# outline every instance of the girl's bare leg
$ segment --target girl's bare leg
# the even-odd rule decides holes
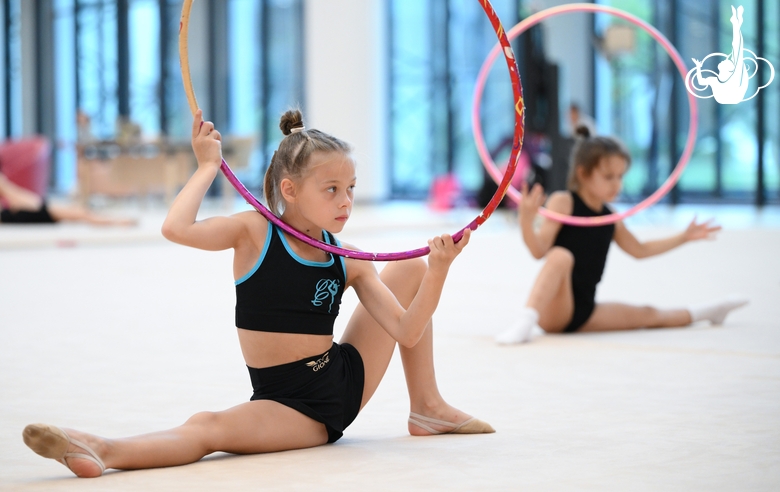
[[[627,330],[642,328],[682,327],[691,324],[692,320],[690,312],[686,309],[661,310],[648,306],[635,306],[618,303],[598,303],[592,315],[579,331],[584,332]]]
[[[181,465],[194,462],[209,454],[220,451],[238,454],[250,454],[306,448],[326,444],[328,437],[325,426],[288,407],[273,401],[259,400],[244,403],[221,412],[202,412],[195,415],[182,425],[169,430],[122,439],[107,439],[66,428],[68,435],[92,448],[108,468],[123,469],[141,469]],[[81,477],[92,477],[101,475],[97,464],[88,460],[76,458],[67,458],[68,465],[75,474]],[[72,444],[67,451],[85,453],[82,449]]]
[[[436,381],[433,358],[433,346],[432,323],[429,323],[420,341],[412,348],[400,346],[400,352],[410,399],[410,411],[431,418],[456,424],[467,421],[471,416],[449,405],[443,398],[439,391]],[[418,436],[430,435],[431,433],[416,425],[409,423],[408,427],[410,434]],[[452,428],[434,424],[429,424],[432,428],[442,432],[448,431]]]
[[[98,215],[83,207],[69,207],[49,205],[48,209],[51,216],[55,221],[67,221],[84,222],[95,225],[136,225],[138,220],[122,218],[111,218]],[[13,183],[4,175],[0,172],[0,197],[6,202],[9,209],[13,211],[38,211],[43,203],[42,197]]]
[[[92,225],[109,226],[113,225],[122,226],[128,226],[137,225],[138,221],[134,219],[120,218],[112,218],[96,214],[85,208],[77,206],[68,207],[64,206],[49,205],[48,208],[50,214],[54,220],[59,221],[84,222]]]
[[[574,264],[573,255],[566,249],[559,247],[554,247],[548,252],[543,266],[535,280],[524,309],[515,312],[515,317],[511,326],[498,334],[495,339],[500,345],[514,345],[529,341],[533,330],[537,325],[549,332],[562,332],[570,321],[573,314],[573,294],[571,280],[571,274]]]
[[[458,424],[471,417],[446,403],[440,394],[436,383],[433,362],[432,326],[430,322],[421,340],[412,348],[401,347],[401,353],[409,394],[411,411],[425,416]],[[385,373],[393,353],[396,343],[360,304],[349,322],[341,342],[355,346],[363,359],[365,374],[365,382],[361,408],[367,403],[376,390]],[[379,276],[396,296],[403,307],[408,308],[416,294],[427,267],[424,261],[419,259],[388,263]],[[431,434],[416,426],[410,425],[409,430],[414,435],[427,435]],[[452,428],[430,425],[436,429],[447,431]]]
[[[574,257],[566,248],[554,247],[549,251],[544,265],[538,274],[527,301],[526,306],[535,310],[539,315],[539,324],[546,332],[561,333],[571,320],[574,308],[571,275],[574,264]]]

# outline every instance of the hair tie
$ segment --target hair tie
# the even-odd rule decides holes
[[[305,126],[300,126],[302,127],[295,127],[290,129],[290,134],[294,134],[305,130]]]

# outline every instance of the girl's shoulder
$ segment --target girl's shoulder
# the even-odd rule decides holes
[[[554,212],[570,215],[573,210],[574,202],[573,196],[571,192],[567,190],[553,192],[549,197],[546,204],[546,208]]]
[[[258,212],[254,210],[248,210],[233,214],[231,217],[240,221],[250,226],[262,228],[264,230],[270,226],[270,222],[263,215]]]
[[[347,278],[347,286],[351,285],[357,279],[372,273],[376,274],[377,272],[374,262],[344,257],[345,271]],[[341,242],[340,247],[347,249],[361,252],[362,250],[351,244]]]
[[[243,223],[246,231],[246,235],[253,243],[261,248],[264,244],[269,233],[272,229],[272,224],[261,214],[254,210],[250,210],[233,214],[231,217]]]

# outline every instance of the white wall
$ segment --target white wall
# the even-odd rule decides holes
[[[354,196],[357,202],[373,202],[386,199],[390,193],[387,130],[387,85],[388,75],[385,0],[307,0],[305,4],[306,100],[306,126],[327,132],[352,144],[358,165],[358,185]]]

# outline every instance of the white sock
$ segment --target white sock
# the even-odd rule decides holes
[[[532,308],[525,307],[520,312],[517,319],[511,328],[508,329],[496,336],[495,341],[500,344],[507,345],[524,343],[529,341],[533,330],[537,325],[539,317],[538,312]]]
[[[713,302],[697,304],[688,308],[690,314],[693,322],[704,320],[709,320],[712,324],[717,325],[722,324],[728,313],[733,310],[748,304],[748,299],[736,296],[732,296],[722,300]]]

